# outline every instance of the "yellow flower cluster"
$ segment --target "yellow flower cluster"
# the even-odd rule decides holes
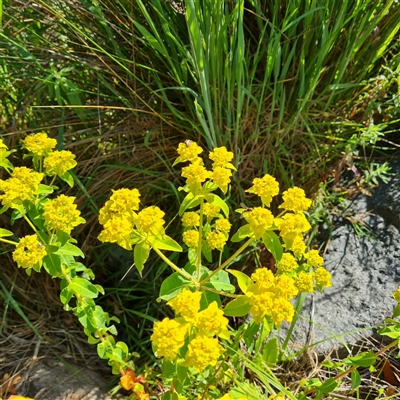
[[[227,327],[228,323],[228,319],[223,316],[223,312],[215,301],[210,304],[206,309],[200,311],[201,292],[193,292],[186,287],[181,293],[167,303],[168,305],[172,307],[178,317],[172,320],[166,318],[161,322],[156,322],[154,328],[154,332],[151,339],[156,349],[158,357],[165,357],[170,360],[176,359],[180,350],[182,349],[186,338],[190,338],[186,354],[179,355],[185,360],[183,365],[193,367],[200,372],[204,370],[208,365],[215,366],[219,358],[224,351],[215,335],[220,337],[229,338],[229,333]]]
[[[299,266],[294,256],[289,253],[283,253],[281,260],[278,262],[277,267],[281,272],[287,273],[293,271],[295,271]]]
[[[0,192],[4,192],[4,194],[0,196],[3,206],[13,207],[16,205],[21,205],[25,200],[33,201],[38,190],[40,182],[43,180],[44,175],[25,167],[16,167],[13,171],[10,178],[6,180],[0,180]]]
[[[276,277],[270,271],[265,268],[261,268],[252,274],[251,278],[254,283],[248,287],[246,295],[249,299],[251,307],[250,312],[253,316],[256,323],[261,323],[265,316],[269,316],[275,325],[280,325],[284,319],[290,323],[294,314],[294,308],[289,300],[298,294],[298,290],[295,284],[295,280],[287,275],[280,275]]]
[[[303,189],[297,187],[293,187],[284,192],[282,196],[284,201],[279,207],[289,211],[298,212],[304,211],[308,210],[312,203],[310,199],[306,198],[305,193]]]
[[[204,232],[204,238],[212,250],[215,249],[222,251],[228,239],[229,233],[231,226],[230,222],[220,215],[221,207],[205,202],[203,205],[203,216],[207,217],[207,221],[210,225],[211,228],[215,228],[210,231]],[[188,228],[183,233],[183,241],[188,247],[193,249],[198,247],[199,243],[200,237],[197,227],[203,224],[203,221],[200,221],[200,211],[195,212],[191,211],[189,212],[185,212],[182,217],[182,224],[184,228]],[[216,220],[214,224],[211,223],[214,217],[221,217]]]
[[[185,212],[182,217],[182,225],[185,227],[192,227],[199,226],[200,222],[200,216],[195,212]]]
[[[259,196],[262,202],[265,206],[269,207],[273,197],[279,193],[279,185],[275,178],[268,174],[267,174],[262,178],[255,178],[253,181],[253,186],[245,192],[253,193]]]
[[[64,195],[60,195],[60,196],[52,200],[48,200],[43,207],[44,211],[43,215],[45,220],[45,225],[50,229],[58,229],[70,233],[73,228],[86,221],[80,217],[80,212],[77,208],[76,203],[74,205],[75,197],[69,197]]]
[[[165,222],[163,218],[165,214],[159,207],[155,206],[150,206],[140,211],[137,215],[135,222],[137,229],[142,232],[147,233],[151,233],[155,235],[159,235],[164,233],[164,227]]]
[[[227,240],[227,236],[222,232],[216,231],[211,231],[206,234],[206,240],[211,249],[217,249],[221,251],[222,251],[225,245]]]
[[[75,156],[71,151],[55,151],[49,154],[44,160],[44,168],[47,175],[51,176],[55,175],[62,176],[68,171],[76,166],[78,164],[75,160]]]
[[[179,350],[183,347],[188,327],[187,324],[181,324],[174,319],[164,318],[163,321],[155,322],[154,327],[154,331],[151,337],[151,339],[156,348],[158,358],[159,357],[164,357],[171,361],[173,361],[177,357]]]
[[[197,248],[197,247],[199,243],[199,232],[195,230],[191,229],[184,232],[183,233],[183,242],[190,248]]]
[[[211,219],[216,217],[219,216],[220,211],[221,211],[220,207],[209,203],[204,203],[203,208],[203,214],[211,220]]]
[[[140,200],[140,192],[136,189],[125,189],[114,190],[111,196],[99,213],[99,221],[103,226],[103,230],[99,235],[98,239],[103,242],[117,243],[122,247],[129,250],[132,248],[131,241],[131,235],[135,221],[138,216],[136,212],[139,208]],[[142,226],[149,226],[146,222],[146,215],[142,215],[140,222]]]
[[[45,156],[49,155],[56,146],[57,142],[54,138],[49,138],[46,133],[42,132],[37,134],[27,136],[23,141],[22,147],[27,149],[30,152],[37,156]]]
[[[43,244],[39,242],[37,235],[29,235],[20,239],[12,255],[14,261],[17,263],[18,267],[29,268],[34,266],[39,263],[41,265],[43,257],[45,257],[47,253]]]
[[[228,151],[225,146],[216,148],[209,154],[209,158],[213,161],[212,166],[213,171],[208,171],[204,165],[203,161],[199,156],[203,150],[194,142],[190,141],[186,141],[185,143],[179,143],[177,151],[179,155],[174,164],[188,161],[191,163],[182,169],[182,177],[186,178],[186,183],[189,187],[192,193],[195,194],[201,187],[201,185],[209,179],[214,182],[217,187],[221,189],[223,193],[226,193],[231,179],[232,174],[231,170],[235,170],[235,168],[231,162],[233,158],[233,153]]]
[[[274,216],[270,211],[265,208],[260,207],[256,207],[250,211],[246,211],[243,213],[244,217],[249,224],[252,231],[256,239],[260,238],[266,231],[268,229],[272,227],[274,220]]]

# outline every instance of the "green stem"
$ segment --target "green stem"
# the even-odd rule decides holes
[[[254,241],[254,237],[252,237],[246,241],[233,255],[208,276],[202,281],[200,283],[201,287],[202,286],[216,274],[221,270],[230,264],[238,255],[242,253],[244,249]]]
[[[51,182],[49,186],[51,187],[54,183],[56,179],[57,175],[54,175]]]
[[[201,256],[202,242],[202,238],[203,218],[203,209],[204,199],[202,199],[200,205],[200,216],[199,235],[199,240],[197,252],[197,264],[198,262],[197,269],[197,279],[200,280],[201,268]]]
[[[198,282],[190,275],[185,271],[176,266],[173,262],[166,257],[159,249],[153,247],[153,249],[160,257],[162,259],[174,270],[187,279],[192,281],[192,282],[196,284],[196,288],[198,286]]]
[[[0,238],[0,241],[10,244],[15,245],[17,245],[17,242],[15,242],[2,238]]]
[[[243,296],[241,295],[237,295],[229,293],[219,291],[205,286],[201,288],[204,289],[206,291],[212,292],[217,294],[232,298],[238,298]]]
[[[284,342],[282,346],[281,355],[280,357],[281,359],[286,350],[294,329],[296,325],[298,319],[302,308],[304,303],[307,296],[307,293],[301,293],[297,298],[294,316],[290,326]]]
[[[30,220],[26,215],[27,214],[23,214],[24,219],[25,219],[34,231],[36,234],[37,230],[36,228]]]

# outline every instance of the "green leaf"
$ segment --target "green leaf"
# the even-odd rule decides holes
[[[70,187],[73,187],[74,185],[74,180],[71,174],[67,171],[64,175],[58,177],[62,180],[67,183]]]
[[[60,299],[62,303],[64,306],[64,310],[69,311],[70,309],[69,305],[68,304],[74,294],[74,293],[67,287],[63,289],[60,294]]]
[[[279,344],[278,339],[274,337],[269,340],[264,346],[262,350],[262,357],[264,361],[265,362],[271,367],[275,366],[278,360],[279,350]]]
[[[182,216],[184,212],[188,209],[195,207],[200,204],[200,197],[198,196],[194,196],[190,191],[183,200],[179,210],[179,216]]]
[[[355,389],[359,387],[361,383],[361,377],[357,369],[355,369],[351,371],[351,383],[352,389]]]
[[[202,243],[202,253],[208,262],[211,263],[212,261],[212,250],[207,241],[203,240]]]
[[[46,271],[50,276],[55,277],[59,277],[59,278],[63,277],[62,269],[61,267],[62,263],[61,262],[61,257],[55,253],[51,253],[53,254],[47,254],[43,259],[43,265]]]
[[[144,267],[144,263],[146,262],[149,256],[150,252],[150,247],[147,243],[143,242],[135,245],[134,250],[134,260],[135,266],[138,271],[140,276],[142,277],[142,272]]]
[[[173,298],[182,291],[184,287],[187,287],[190,282],[183,278],[179,273],[175,272],[166,279],[163,282],[160,289],[160,299],[167,301]]]
[[[394,339],[399,339],[400,337],[400,322],[396,321],[391,321],[396,324],[395,325],[384,328],[378,331],[379,334],[382,335],[387,336]]]
[[[400,304],[397,304],[397,305],[394,310],[393,313],[393,318],[395,318],[399,316],[400,316]]]
[[[250,352],[253,348],[255,343],[255,340],[260,329],[260,324],[256,323],[253,319],[247,327],[244,334],[243,339]]]
[[[321,386],[317,387],[317,395],[320,394],[325,394],[330,393],[334,391],[338,385],[338,383],[334,378],[330,378],[326,380]]]
[[[211,202],[210,203],[221,208],[221,209],[225,215],[226,218],[230,217],[229,216],[229,208],[225,201],[221,199],[218,195],[214,194],[212,196],[213,198]]]
[[[232,242],[239,242],[246,238],[251,236],[252,235],[252,231],[249,224],[246,224],[238,229],[238,230],[233,236],[231,239]]]
[[[38,188],[36,192],[36,194],[43,194],[47,195],[53,193],[54,191],[55,190],[51,187],[43,184],[39,184]]]
[[[233,270],[227,269],[229,270],[225,270],[230,273],[234,276],[235,276],[238,282],[239,288],[243,291],[241,292],[246,293],[248,286],[252,284],[251,278],[242,272],[237,270]]]
[[[365,352],[361,353],[356,356],[352,357],[348,357],[343,360],[343,363],[347,365],[366,367],[368,367],[372,365],[376,362],[376,356],[374,352],[372,351],[368,351],[370,352]]]
[[[283,249],[278,236],[272,231],[266,231],[262,238],[264,244],[266,248],[270,251],[274,258],[276,262],[278,262],[282,259]]]
[[[1,228],[0,229],[0,237],[4,237],[13,236],[14,234],[14,233],[8,230]]]
[[[83,253],[77,246],[73,245],[70,243],[66,243],[63,247],[59,248],[59,249],[55,254],[70,256],[75,256],[73,257],[79,256],[83,258],[84,258],[84,254]]]
[[[228,316],[236,316],[238,317],[247,315],[250,312],[251,306],[250,306],[248,297],[243,295],[239,297],[228,303],[224,309],[224,314]]]
[[[232,293],[236,290],[234,286],[230,284],[229,275],[225,270],[221,270],[211,278],[209,282],[212,287],[217,290]]]
[[[216,293],[206,290],[202,287],[202,292],[203,294],[201,298],[201,310],[203,310],[207,308],[213,301],[217,302],[218,306],[221,307],[221,301],[220,296]],[[209,282],[204,286],[210,287],[212,288],[211,284]]]
[[[149,242],[150,242],[152,247],[162,250],[174,251],[177,252],[182,252],[183,250],[181,246],[169,236],[166,235],[162,237],[155,237],[150,239]]]
[[[85,279],[78,277],[74,277],[68,285],[69,289],[82,296],[90,298],[96,298],[98,295],[98,291],[95,285]]]

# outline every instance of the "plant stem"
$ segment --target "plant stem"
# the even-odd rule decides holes
[[[197,252],[197,264],[198,262],[197,269],[197,280],[200,280],[201,266],[201,256],[202,242],[202,238],[203,218],[203,209],[204,199],[201,199],[200,206],[200,216],[199,235],[199,240]]]
[[[15,242],[2,238],[0,238],[0,241],[10,244],[15,245],[17,245],[17,242]]]
[[[36,228],[30,220],[26,215],[27,214],[23,214],[24,219],[25,219],[34,231],[36,234],[37,230]]]
[[[190,275],[185,271],[176,266],[173,262],[166,257],[160,250],[154,247],[153,246],[154,251],[174,270],[183,276],[187,279],[192,281],[192,282],[196,284],[196,288],[198,285],[198,283],[195,278]]]
[[[201,280],[200,285],[202,285],[205,283],[221,270],[230,264],[238,255],[242,253],[245,248],[252,243],[254,239],[253,237],[249,239],[227,260],[214,271],[202,281]]]

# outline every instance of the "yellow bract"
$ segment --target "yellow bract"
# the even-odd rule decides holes
[[[44,160],[44,168],[47,175],[51,176],[55,175],[62,176],[68,171],[76,166],[78,164],[75,160],[75,156],[71,151],[55,151],[51,153]]]
[[[265,206],[269,207],[273,197],[279,193],[279,185],[275,178],[268,174],[267,174],[262,178],[255,178],[253,181],[253,186],[245,192],[253,193],[261,197],[262,202]]]
[[[37,235],[29,235],[20,239],[12,255],[13,259],[19,267],[28,268],[32,267],[38,263],[40,263],[47,253],[43,244],[39,242]]]

